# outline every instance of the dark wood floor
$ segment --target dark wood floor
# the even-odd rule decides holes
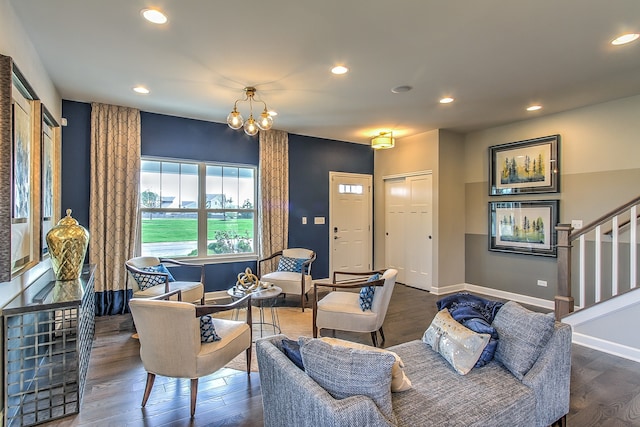
[[[196,417],[192,420],[189,416],[189,381],[158,377],[146,408],[140,407],[146,376],[139,357],[139,343],[130,337],[133,329],[130,315],[97,318],[95,339],[85,391],[80,414],[43,425],[58,426],[262,426],[263,420],[259,374],[225,369],[200,380]],[[640,364],[574,345],[572,359],[571,408],[568,420],[568,426],[640,426]],[[401,285],[396,285],[384,326],[386,340],[385,347],[421,337],[436,313],[435,301],[441,297]],[[336,336],[370,344],[369,334],[349,334],[337,332]]]

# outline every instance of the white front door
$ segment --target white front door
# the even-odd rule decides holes
[[[372,176],[368,175],[330,172],[330,198],[329,245],[330,249],[329,272],[331,278],[333,271],[370,271],[372,267]]]

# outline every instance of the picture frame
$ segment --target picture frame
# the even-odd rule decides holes
[[[498,145],[489,147],[489,196],[523,194],[554,193],[559,192],[559,183],[560,169],[558,153],[560,138],[559,134]]]
[[[542,201],[495,201],[489,202],[489,251],[504,252],[552,257],[557,257],[557,233],[555,228],[559,221],[559,200],[546,200]]]

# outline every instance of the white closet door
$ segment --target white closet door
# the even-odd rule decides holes
[[[385,267],[398,269],[398,282],[421,289],[430,290],[432,285],[432,268],[433,250],[432,227],[432,174],[426,174],[389,179],[385,180]]]
[[[407,192],[405,186],[405,178],[390,180],[385,181],[385,268],[393,268],[398,270],[397,282],[405,283],[405,273],[404,269],[405,257],[405,248],[404,244],[405,234],[405,219],[407,200],[406,202]]]
[[[409,232],[406,236],[405,266],[406,274],[406,284],[421,289],[430,290],[432,285],[432,255],[433,251],[432,226],[432,175],[423,175],[422,176],[408,177],[405,182],[409,196],[406,222]]]

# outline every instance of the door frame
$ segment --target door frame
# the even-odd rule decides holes
[[[333,268],[333,235],[332,231],[334,226],[334,214],[333,210],[334,188],[332,184],[334,177],[347,175],[351,177],[365,179],[369,188],[367,201],[368,209],[368,219],[369,225],[368,238],[369,252],[368,256],[369,264],[372,268],[373,264],[373,207],[373,174],[366,174],[343,172],[329,171],[329,225],[328,230],[329,268],[328,273],[331,279]]]

